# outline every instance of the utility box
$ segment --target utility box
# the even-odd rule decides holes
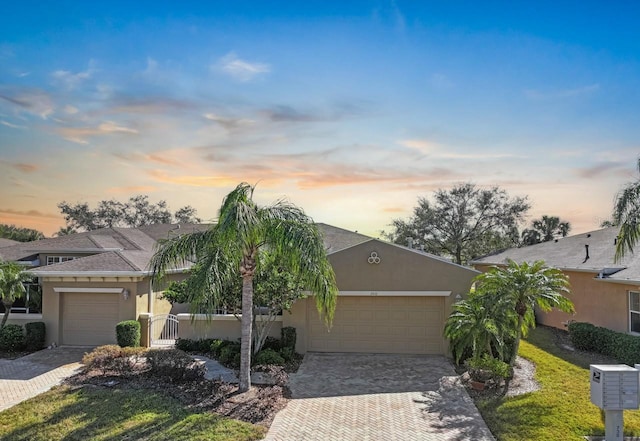
[[[617,365],[590,365],[591,402],[603,410],[614,410],[637,409],[640,407],[639,396],[640,371],[625,364]]]

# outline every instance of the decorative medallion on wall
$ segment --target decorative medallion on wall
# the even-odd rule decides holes
[[[373,250],[367,260],[369,264],[378,264],[381,262],[381,258],[379,257],[377,252],[374,251]]]

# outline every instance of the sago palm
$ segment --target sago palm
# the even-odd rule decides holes
[[[4,327],[10,315],[11,308],[16,300],[23,297],[26,292],[24,283],[31,280],[32,275],[26,271],[24,267],[14,262],[4,262],[0,261],[0,295],[5,311],[2,321],[0,324],[0,329]]]
[[[232,285],[232,277],[240,277],[242,282],[242,293],[240,391],[247,391],[250,387],[250,373],[252,332],[253,282],[256,273],[257,257],[260,249],[267,248],[291,271],[296,274],[300,281],[315,298],[318,310],[329,326],[333,317],[338,292],[332,267],[328,261],[321,234],[312,220],[298,207],[282,199],[269,206],[259,207],[252,199],[254,187],[243,182],[226,196],[219,211],[218,222],[208,230],[186,234],[161,242],[152,259],[150,266],[156,280],[168,270],[187,264],[194,264],[187,285],[194,307],[211,312],[217,307],[225,289]]]
[[[506,267],[492,267],[486,272],[476,277],[477,291],[483,295],[491,295],[498,296],[506,307],[515,312],[517,319],[515,326],[515,341],[509,362],[512,367],[515,362],[519,348],[520,340],[530,327],[535,326],[534,311],[536,307],[543,311],[547,312],[554,308],[567,312],[574,312],[573,303],[563,295],[569,292],[569,278],[559,270],[554,268],[546,267],[544,261],[537,261],[531,264],[525,262],[519,264],[510,259]]]

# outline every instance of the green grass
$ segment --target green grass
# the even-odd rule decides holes
[[[556,345],[553,331],[547,328],[539,328],[532,331],[527,341],[521,341],[520,355],[536,363],[536,379],[541,385],[540,391],[510,398],[478,400],[477,405],[490,429],[498,441],[529,441],[568,440],[583,441],[585,435],[604,435],[604,417],[602,411],[590,402],[589,363],[603,363],[601,356],[594,360],[590,356],[561,349]],[[625,435],[640,435],[640,411],[624,411]],[[612,359],[608,363],[616,363]]]
[[[174,440],[248,441],[261,439],[264,434],[264,428],[222,417],[212,413],[199,413],[186,409],[177,400],[158,393],[142,390],[101,389],[92,387],[72,390],[67,387],[58,387],[0,413],[0,439],[7,441],[23,441],[91,440],[104,441],[127,440]]]

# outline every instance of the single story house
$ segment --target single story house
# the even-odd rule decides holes
[[[328,257],[335,271],[339,294],[333,325],[329,331],[319,317],[312,297],[295,302],[290,314],[285,312],[274,327],[273,334],[278,335],[282,326],[294,326],[297,331],[297,350],[302,353],[308,351],[446,354],[448,349],[443,333],[444,322],[454,302],[466,294],[477,271],[417,250],[393,244],[353,232],[323,224],[318,224],[323,234]],[[122,320],[135,319],[143,322],[143,342],[154,338],[146,326],[150,318],[171,312],[172,305],[160,298],[161,292],[151,282],[148,266],[157,240],[208,227],[203,225],[153,225],[137,228],[108,228],[0,248],[0,258],[25,263],[38,278],[42,297],[41,314],[11,314],[10,322],[41,320],[47,325],[47,343],[71,345],[97,345],[115,342],[115,324]],[[208,317],[179,313],[179,336],[186,338],[238,338],[241,333],[236,316],[223,314]],[[184,269],[179,269],[172,278],[184,278]]]
[[[569,277],[571,294],[567,296],[575,305],[576,314],[569,314],[556,310],[546,313],[537,314],[538,323],[563,329],[570,320],[590,323],[616,331],[628,333],[640,333],[640,254],[630,254],[618,263],[614,261],[615,250],[619,231],[618,227],[611,227],[520,248],[514,248],[477,259],[472,263],[477,270],[485,271],[492,265],[504,265],[508,258],[517,262],[544,260],[548,266],[558,268]]]

